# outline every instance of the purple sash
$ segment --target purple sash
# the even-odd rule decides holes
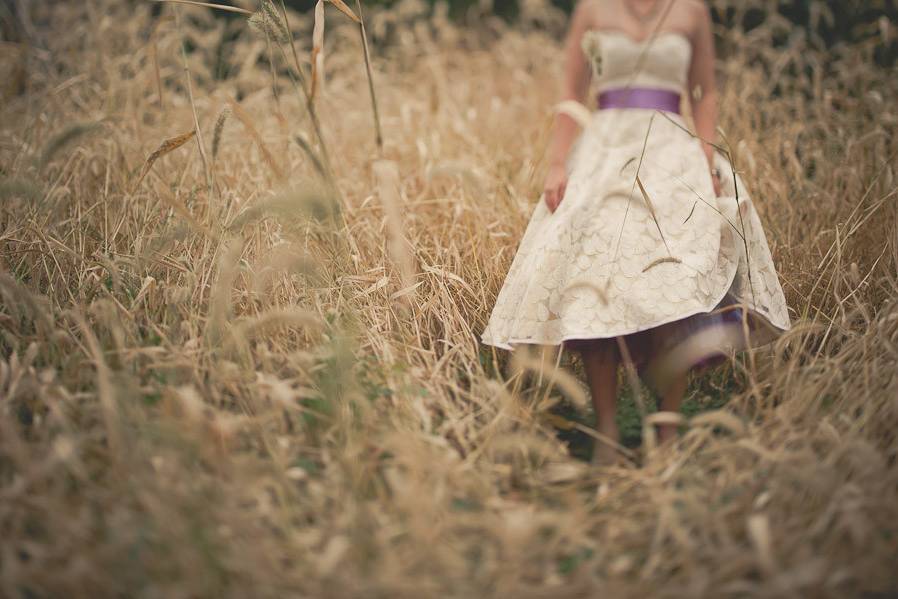
[[[680,114],[680,94],[674,91],[654,88],[613,88],[600,93],[598,97],[598,109],[636,108],[665,111]]]

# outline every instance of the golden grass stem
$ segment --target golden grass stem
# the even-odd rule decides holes
[[[306,81],[298,55],[295,46],[295,42],[291,32],[289,42],[294,61],[296,72],[301,88],[305,103],[322,156],[322,161],[326,168],[331,179],[332,186],[337,189],[336,182],[332,165],[324,138],[311,93]],[[290,33],[289,17],[283,0],[279,0],[282,15],[286,29]]]
[[[181,51],[188,95],[194,122],[196,135],[197,145],[201,158],[206,179],[207,187],[210,193],[213,191],[213,177],[207,156],[201,128],[194,98],[193,91],[192,79],[188,64],[186,46],[184,40],[183,31],[181,31],[181,22],[180,13],[177,7],[174,7],[177,26],[181,35]]]
[[[175,3],[210,8],[217,10],[242,14],[251,15],[252,11],[233,6],[214,3],[209,3],[190,0],[150,0],[154,2],[165,3]]]
[[[361,0],[356,0],[358,16],[359,31],[363,49],[363,53],[366,71],[375,129],[375,139],[379,157],[383,155],[383,138],[375,90],[369,49],[362,11]]]
[[[158,97],[157,99],[160,110],[164,110],[163,86],[162,85],[161,72],[158,57],[158,45],[155,39],[152,39],[150,46],[150,51],[153,64]]]

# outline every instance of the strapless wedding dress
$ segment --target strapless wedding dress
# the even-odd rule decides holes
[[[759,218],[742,182],[722,155],[715,156],[722,175],[722,196],[715,197],[711,175],[699,140],[688,133],[688,126],[678,112],[626,107],[595,110],[574,145],[566,163],[569,176],[566,192],[557,210],[551,214],[542,199],[537,203],[481,338],[484,343],[511,350],[516,343],[556,345],[575,339],[608,338],[647,331],[672,323],[693,331],[697,321],[727,305],[740,305],[753,332],[751,344],[765,343],[790,326],[786,303]],[[583,46],[594,70],[599,92],[641,88],[686,95],[692,48],[688,37],[678,32],[662,33],[650,40],[638,42],[619,30],[591,30],[584,35]],[[637,169],[645,194],[636,184]]]

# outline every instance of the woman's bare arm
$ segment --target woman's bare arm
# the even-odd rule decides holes
[[[571,100],[583,102],[589,85],[591,71],[581,48],[582,36],[589,28],[592,21],[592,10],[594,10],[592,0],[580,0],[575,8],[566,38],[564,53],[564,73],[560,101]],[[578,126],[570,116],[563,114],[558,114],[555,119],[549,150],[549,165],[563,165],[577,132]]]
[[[715,141],[718,113],[718,96],[714,71],[715,53],[710,12],[702,1],[696,8],[697,16],[697,24],[693,36],[693,57],[689,75],[689,87],[696,132],[703,141],[703,149],[708,160],[709,167],[713,165],[714,148],[708,143]]]
[[[564,56],[564,71],[560,101],[571,100],[583,102],[589,86],[591,71],[581,48],[582,37],[592,24],[594,6],[591,0],[580,0],[575,8],[566,38]],[[558,113],[555,118],[547,155],[549,167],[544,187],[544,198],[549,209],[554,212],[563,197],[567,182],[567,175],[565,165],[567,157],[578,131],[578,125],[570,116]]]

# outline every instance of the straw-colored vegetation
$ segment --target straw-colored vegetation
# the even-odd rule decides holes
[[[695,409],[676,448],[631,447],[633,464],[598,471],[574,455],[589,437],[589,415],[575,360],[562,358],[565,375],[553,375],[554,357],[512,360],[477,341],[540,189],[543,153],[556,100],[563,16],[543,3],[527,2],[514,27],[491,17],[465,29],[409,0],[384,11],[363,9],[384,148],[378,146],[359,23],[329,5],[312,75],[313,15],[288,14],[296,56],[281,32],[283,12],[276,1],[249,26],[246,16],[183,4],[107,1],[30,3],[32,46],[4,42],[0,56],[4,98],[0,112],[0,595],[8,597],[92,596],[177,597],[564,597],[845,597],[898,591],[898,304],[895,167],[898,77],[872,60],[894,31],[888,22],[873,22],[863,42],[826,49],[813,34],[782,23],[774,13],[749,33],[736,27],[719,31],[723,130],[763,217],[797,327],[773,347],[692,384],[690,402]],[[579,433],[571,448],[558,438]]]

